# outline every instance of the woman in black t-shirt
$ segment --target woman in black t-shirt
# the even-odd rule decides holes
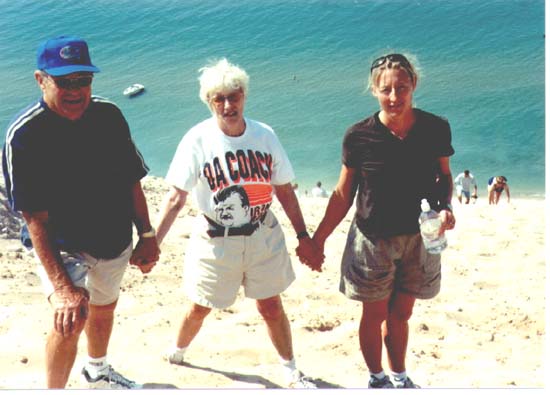
[[[380,111],[347,129],[343,144],[342,167],[338,183],[329,201],[324,217],[315,234],[314,239],[322,253],[327,238],[345,216],[356,198],[356,213],[350,229],[342,260],[340,289],[348,298],[361,301],[363,305],[359,336],[362,353],[370,373],[369,388],[418,388],[407,375],[405,362],[408,334],[408,323],[416,299],[431,299],[439,292],[441,275],[440,254],[428,254],[423,246],[418,225],[421,199],[427,198],[432,208],[438,210],[442,225],[441,231],[453,229],[455,220],[450,205],[453,185],[448,157],[454,153],[449,124],[445,119],[413,107],[413,96],[418,80],[418,74],[412,63],[403,54],[389,54],[376,59],[371,66],[369,82],[372,94],[378,99]],[[300,259],[311,267],[321,268],[322,263],[298,248]],[[386,346],[393,383],[382,367],[383,338]]]

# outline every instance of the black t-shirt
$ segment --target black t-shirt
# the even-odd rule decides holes
[[[80,119],[73,121],[61,117],[52,111],[41,101],[21,112],[9,126],[4,147],[3,164],[9,200],[14,210],[31,212],[47,211],[58,248],[67,251],[84,251],[98,258],[112,258],[118,256],[131,241],[133,216],[132,186],[148,173],[148,169],[132,140],[127,122],[118,108],[112,103],[94,96],[87,110]]]
[[[356,204],[356,219],[358,227],[368,237],[375,238],[417,233],[419,230],[418,221],[421,199],[426,198],[432,207],[437,209],[440,204],[439,199],[441,195],[436,182],[439,171],[439,158],[451,156],[454,152],[451,142],[451,135],[449,123],[445,119],[415,108],[416,121],[406,138],[402,140],[394,136],[385,125],[380,122],[378,113],[350,127],[344,136],[342,161],[345,166],[355,169],[358,179],[358,192]]]

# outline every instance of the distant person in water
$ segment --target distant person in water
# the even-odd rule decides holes
[[[507,196],[507,202],[510,203],[510,194],[509,187],[507,183],[507,180],[505,176],[494,176],[488,179],[488,196],[489,204],[495,204],[495,205],[499,202],[502,192],[505,191]]]

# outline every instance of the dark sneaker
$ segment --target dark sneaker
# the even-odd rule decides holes
[[[88,385],[90,389],[141,389],[142,385],[136,383],[126,378],[116,371],[109,365],[107,373],[101,375],[96,378],[92,379],[85,367],[82,370],[82,374]]]
[[[368,385],[368,388],[394,388],[394,386],[388,375],[381,379],[376,378],[375,376],[371,375],[370,378]]]
[[[395,380],[395,388],[421,388],[420,386],[415,384],[409,377],[406,377],[405,380]]]

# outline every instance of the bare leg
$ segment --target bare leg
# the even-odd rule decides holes
[[[416,299],[412,296],[406,294],[398,293],[392,296],[390,304],[390,309],[387,322],[384,326],[384,340],[388,355],[388,359],[391,371],[399,373],[405,371],[405,360],[407,349],[409,329],[408,321],[411,317],[414,305]]]
[[[375,302],[363,302],[362,315],[359,330],[359,337],[361,350],[365,361],[370,372],[377,373],[383,370],[381,362],[382,356],[382,323],[387,319],[388,311],[388,299]]]
[[[269,336],[273,344],[281,358],[288,361],[293,359],[292,335],[289,322],[285,312],[279,295],[267,299],[257,300],[257,308],[265,321],[268,329]]]
[[[76,333],[68,337],[64,337],[58,332],[52,329],[47,338],[46,349],[46,368],[47,388],[54,389],[60,389],[65,388],[67,382],[76,357],[78,341],[83,328],[76,332]]]
[[[108,305],[101,306],[89,304],[89,315],[85,329],[88,341],[88,355],[93,358],[100,358],[106,356],[109,342],[112,331],[114,320],[114,313],[117,303],[116,301]]]
[[[192,303],[185,315],[180,327],[177,340],[177,347],[182,348],[188,346],[198,333],[202,326],[203,322],[207,315],[211,312],[211,308],[206,307],[196,304]]]

